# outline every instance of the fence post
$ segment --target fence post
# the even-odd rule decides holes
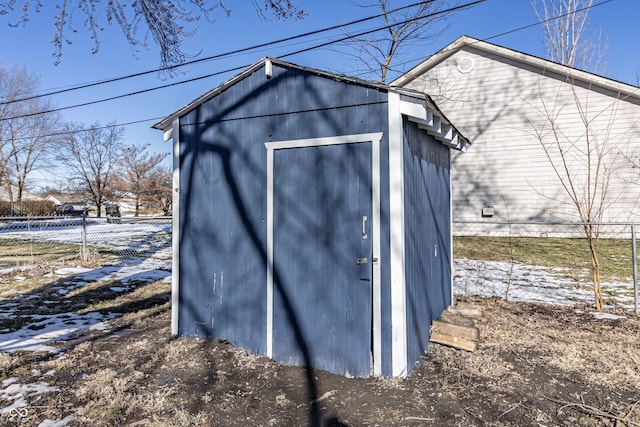
[[[639,313],[638,289],[637,270],[637,260],[636,241],[635,228],[635,224],[631,224],[632,252],[633,277],[634,293],[634,302],[635,314],[638,315]]]
[[[83,211],[82,218],[81,236],[82,242],[82,246],[81,251],[83,263],[87,261],[87,241],[86,220],[86,213],[84,212]]]

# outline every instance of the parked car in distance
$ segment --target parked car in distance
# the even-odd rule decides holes
[[[87,208],[86,208],[81,205],[78,205],[67,203],[60,205],[56,206],[55,213],[56,216],[75,216],[73,217],[81,216],[87,212]]]

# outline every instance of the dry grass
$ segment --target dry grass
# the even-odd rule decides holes
[[[485,334],[477,352],[469,353],[433,344],[410,378],[351,379],[284,365],[214,341],[170,337],[169,285],[161,281],[135,284],[125,293],[108,290],[119,282],[101,282],[87,285],[59,299],[72,301],[79,311],[118,312],[121,316],[111,321],[112,331],[91,331],[66,342],[60,355],[21,353],[0,355],[0,378],[18,377],[24,383],[43,380],[32,376],[33,370],[55,372],[45,380],[61,392],[44,394],[25,425],[36,425],[46,419],[60,419],[73,414],[77,426],[218,426],[262,426],[303,425],[352,426],[369,425],[404,426],[433,425],[471,426],[610,425],[630,414],[624,425],[631,427],[640,414],[640,371],[640,320],[596,320],[590,315],[570,308],[487,300],[472,301],[483,308],[488,319]]]

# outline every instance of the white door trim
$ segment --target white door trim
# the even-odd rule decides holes
[[[273,306],[274,302],[273,253],[274,236],[273,232],[274,163],[274,151],[281,149],[311,147],[355,143],[371,142],[372,152],[372,240],[372,256],[374,261],[372,265],[373,319],[373,375],[382,375],[381,358],[382,352],[381,313],[380,262],[380,145],[384,133],[374,133],[356,134],[328,137],[266,142],[265,146],[267,150],[267,281],[266,355],[273,358]]]

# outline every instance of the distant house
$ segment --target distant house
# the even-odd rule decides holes
[[[11,192],[6,184],[2,184],[0,187],[0,201],[9,202],[16,202],[18,196],[19,190],[17,185],[11,184]],[[22,193],[21,200],[26,201],[41,201],[45,199],[23,188]]]
[[[369,375],[406,376],[428,346],[430,325],[452,301],[452,260],[450,202],[450,152],[465,149],[467,141],[427,97],[418,92],[396,88],[266,58],[155,124],[174,145],[174,172],[172,330],[174,334],[227,339],[238,346],[285,363],[311,367],[362,378]]]
[[[125,192],[112,197],[112,204],[117,204],[121,212],[128,213],[134,213],[136,209],[136,197],[134,193],[129,192]],[[143,209],[147,206],[142,206],[139,208]]]
[[[51,202],[55,205],[58,206],[62,204],[61,200],[57,197],[51,194],[48,194],[44,199]]]
[[[445,114],[473,144],[464,156],[454,156],[452,173],[453,189],[454,220],[478,220],[489,217],[501,221],[544,220],[577,220],[574,206],[570,204],[541,142],[541,137],[548,145],[556,131],[565,142],[563,148],[568,154],[567,167],[575,177],[576,190],[587,195],[583,188],[588,172],[583,153],[574,155],[579,144],[589,138],[593,146],[606,142],[607,148],[605,158],[607,171],[603,173],[601,183],[610,180],[610,189],[604,201],[604,221],[640,221],[640,174],[628,159],[637,159],[640,152],[640,88],[475,39],[463,36],[394,81],[391,86],[418,90],[430,95]],[[557,148],[548,146],[557,162]]]

